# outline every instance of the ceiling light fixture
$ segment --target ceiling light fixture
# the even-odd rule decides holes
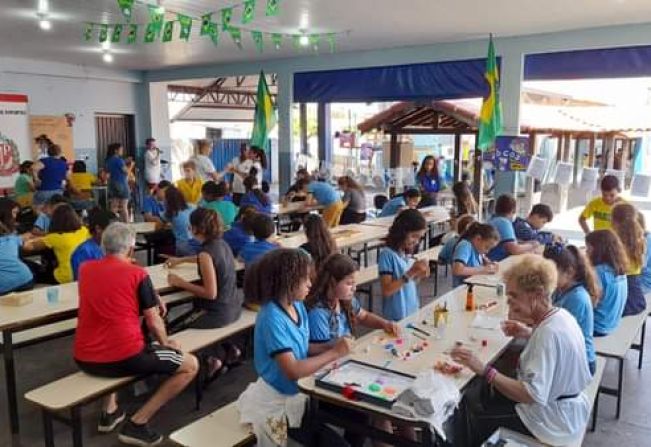
[[[299,39],[299,43],[301,46],[306,47],[309,45],[310,41],[309,42],[309,37],[306,33],[306,30],[302,30],[304,29],[300,30],[301,34],[302,34]]]
[[[106,51],[104,53],[102,58],[105,63],[112,63],[114,59],[112,54],[110,52]]]
[[[51,29],[51,22],[42,16],[39,21],[39,26],[42,30],[47,31]]]

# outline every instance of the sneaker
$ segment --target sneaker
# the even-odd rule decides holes
[[[150,429],[147,424],[139,425],[136,424],[129,419],[122,427],[118,435],[118,439],[122,442],[126,444],[143,447],[155,446],[159,444],[163,441],[164,437]]]
[[[100,415],[97,430],[101,433],[108,433],[112,431],[124,420],[126,416],[125,412],[119,409],[114,412],[110,414],[102,411]]]

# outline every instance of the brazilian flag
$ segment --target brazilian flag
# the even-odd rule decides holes
[[[250,142],[251,146],[255,146],[266,149],[268,136],[271,131],[276,125],[276,117],[275,110],[271,95],[263,72],[260,72],[257,94],[257,101],[254,116],[254,125]]]
[[[499,93],[499,73],[492,36],[490,38],[486,66],[485,78],[489,87],[489,95],[483,101],[480,116],[478,146],[482,152],[493,147],[497,136],[501,134],[502,130],[502,111]]]

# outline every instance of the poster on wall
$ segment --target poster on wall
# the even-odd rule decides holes
[[[61,147],[63,156],[69,161],[75,160],[73,140],[72,123],[66,116],[31,115],[29,120],[32,148],[32,155],[34,159],[42,158],[45,154],[46,147],[38,144],[37,139],[44,135],[54,143]]]
[[[512,136],[501,136],[496,138],[495,149],[495,159],[494,164],[497,170],[504,172],[517,171],[526,171],[528,167],[530,158],[530,146],[528,137]]]
[[[28,105],[28,99],[26,95],[16,94],[8,94],[0,93],[0,187],[13,187],[14,181],[19,169],[20,163],[25,160],[31,159],[31,148],[29,142],[29,128],[27,107]]]

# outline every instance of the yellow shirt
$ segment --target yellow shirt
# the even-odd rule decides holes
[[[641,265],[637,265],[630,261],[628,271],[625,273],[628,275],[635,276],[640,275],[642,270],[642,266]]]
[[[189,182],[185,179],[180,179],[182,180],[177,181],[176,186],[189,204],[197,204],[201,198],[202,181],[196,178],[193,182]]]
[[[583,218],[588,219],[593,218],[594,230],[598,230],[611,229],[611,217],[613,205],[606,204],[601,197],[597,197],[588,203],[581,215]]]
[[[75,189],[79,191],[87,191],[92,189],[93,184],[97,182],[96,176],[90,173],[72,173],[70,176],[70,182]]]
[[[73,232],[61,233],[49,233],[42,239],[45,245],[53,250],[57,260],[57,266],[54,272],[54,276],[58,283],[62,284],[72,282],[74,279],[71,264],[71,257],[74,251],[79,245],[87,240],[91,236],[88,230],[84,225],[78,230]]]

